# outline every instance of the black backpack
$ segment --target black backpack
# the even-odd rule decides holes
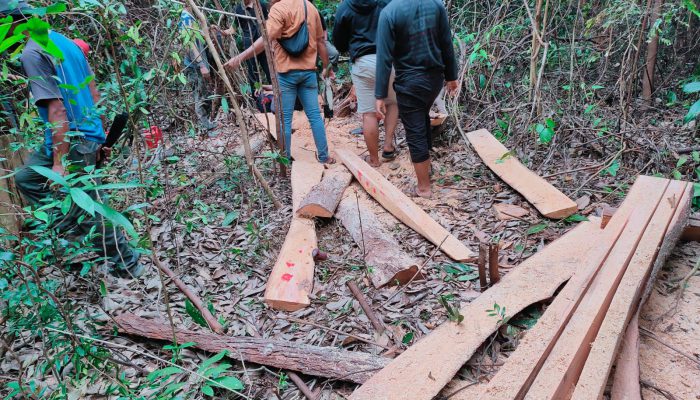
[[[278,41],[281,46],[290,56],[295,57],[300,56],[305,51],[309,44],[309,34],[307,24],[307,7],[306,0],[302,0],[304,4],[305,19],[296,33],[290,37],[285,39],[278,39]]]

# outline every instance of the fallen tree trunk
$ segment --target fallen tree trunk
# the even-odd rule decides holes
[[[332,217],[341,200],[343,193],[352,180],[352,174],[343,166],[339,166],[326,172],[321,182],[312,187],[308,194],[302,200],[296,212],[297,216],[309,218],[318,217],[328,218]]]
[[[363,251],[365,263],[371,270],[369,277],[374,287],[379,288],[385,285],[398,283],[403,284],[407,282],[418,272],[420,263],[402,251],[398,243],[391,233],[387,231],[367,204],[367,200],[357,195],[355,186],[346,190],[336,212],[336,217],[350,233],[354,240]],[[416,279],[423,279],[422,275],[418,275]]]
[[[322,347],[280,340],[246,337],[232,337],[175,328],[175,338],[179,344],[190,342],[196,343],[195,347],[208,352],[217,353],[228,349],[230,359],[296,371],[304,374],[359,383],[363,383],[376,371],[387,365],[390,359],[365,353],[348,351],[332,347]],[[142,318],[128,313],[114,317],[120,333],[160,340],[173,341],[173,329],[168,323]]]

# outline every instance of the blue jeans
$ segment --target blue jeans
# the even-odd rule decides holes
[[[310,124],[318,154],[318,158],[321,163],[326,162],[328,158],[328,148],[325,129],[321,115],[318,99],[318,89],[315,71],[290,71],[285,73],[279,73],[278,78],[280,86],[284,122],[286,155],[290,158],[291,140],[291,131],[294,106],[298,95],[303,107]]]

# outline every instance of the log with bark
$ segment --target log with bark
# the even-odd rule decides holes
[[[343,166],[341,165],[325,172],[322,181],[311,188],[309,192],[302,200],[296,212],[298,216],[309,218],[318,217],[328,218],[332,217],[341,200],[344,191],[349,186],[352,179],[352,174]]]
[[[226,336],[175,328],[175,337],[178,343],[194,342],[199,349],[213,353],[228,350],[230,359],[296,371],[304,374],[359,383],[365,382],[376,371],[387,365],[390,359],[365,353],[349,351],[332,347],[323,347],[287,341],[261,338]],[[145,319],[129,313],[125,313],[114,318],[120,333],[159,340],[173,341],[173,328],[166,322]]]

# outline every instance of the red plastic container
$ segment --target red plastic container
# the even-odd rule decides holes
[[[162,132],[160,128],[156,126],[151,126],[149,129],[144,131],[144,136],[146,144],[149,149],[156,149],[159,145],[163,143],[163,137]]]

